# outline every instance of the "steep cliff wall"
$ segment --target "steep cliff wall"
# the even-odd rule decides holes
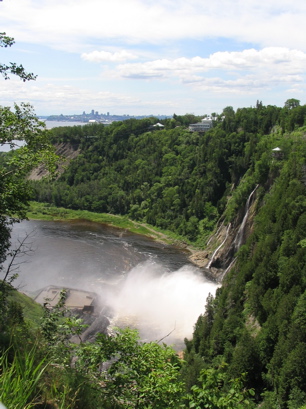
[[[72,144],[68,143],[60,143],[55,145],[55,150],[60,159],[59,160],[57,171],[58,177],[63,173],[65,169],[69,164],[70,161],[78,156],[80,152],[80,149],[76,149]],[[29,180],[40,180],[44,177],[48,176],[48,172],[45,167],[39,166],[31,172],[29,176]]]
[[[199,251],[192,254],[190,260],[200,267],[205,268],[208,274],[214,277],[216,280],[221,281],[226,274],[234,264],[236,259],[236,254],[240,247],[245,243],[253,228],[255,213],[256,213],[257,199],[256,193],[258,186],[258,184],[250,194],[246,202],[244,207],[239,210],[236,217],[232,223],[225,224],[224,219],[221,219],[215,232],[209,239],[207,243],[207,246],[204,251]]]

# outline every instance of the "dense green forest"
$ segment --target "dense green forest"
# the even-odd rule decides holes
[[[201,119],[191,114],[163,120],[164,129],[154,129],[155,118],[117,122],[107,126],[92,124],[84,127],[60,128],[46,132],[28,104],[0,107],[0,146],[7,145],[17,150],[0,156],[0,400],[10,409],[129,409],[207,408],[212,409],[301,409],[306,407],[306,186],[306,106],[295,99],[288,99],[283,107],[265,106],[258,100],[255,107],[234,109],[228,105],[220,115],[214,115],[214,127],[205,133],[190,133],[187,126]],[[184,360],[180,359],[171,347],[154,342],[141,342],[136,331],[129,329],[115,331],[112,335],[98,334],[93,342],[84,342],[81,337],[84,326],[83,320],[65,308],[65,289],[61,294],[58,304],[53,309],[43,308],[14,289],[14,272],[11,264],[22,250],[22,241],[16,249],[10,247],[11,226],[26,217],[27,203],[31,198],[72,209],[81,209],[120,215],[174,232],[181,238],[203,249],[207,247],[209,235],[217,246],[219,227],[226,226],[233,244],[214,266],[222,269],[223,281],[215,296],[208,296],[205,310],[195,323],[193,337],[185,340]],[[13,74],[25,81],[34,80],[36,76],[25,71],[22,65],[0,64],[0,72],[6,80]],[[249,208],[248,203],[252,196],[252,213],[248,221],[248,234],[238,246],[235,241]],[[57,162],[50,140],[59,152],[75,151],[74,160]],[[55,179],[30,181],[33,170],[40,166]],[[14,39],[0,32],[0,48],[14,45]],[[3,262],[8,259],[8,268]]]
[[[74,318],[65,316],[61,305],[52,314],[45,310],[38,333],[26,327],[19,304],[7,302],[7,287],[2,284],[3,301],[2,306],[6,319],[1,322],[4,335],[0,344],[8,347],[10,336],[14,345],[27,337],[33,342],[33,332],[40,342],[34,357],[41,356],[49,349],[50,365],[42,387],[38,380],[35,393],[53,402],[61,402],[61,408],[101,407],[124,408],[223,408],[300,409],[306,402],[306,213],[306,106],[291,98],[282,107],[264,106],[259,100],[254,107],[236,109],[227,106],[220,115],[215,115],[214,127],[205,133],[189,132],[188,125],[202,119],[191,115],[177,116],[161,121],[165,128],[157,130],[151,126],[159,121],[155,118],[117,122],[107,126],[94,124],[84,126],[56,128],[48,132],[55,148],[68,146],[78,155],[53,179],[26,182],[36,200],[67,208],[117,214],[174,232],[183,240],[203,249],[221,224],[232,227],[233,235],[239,227],[248,197],[254,192],[253,212],[248,237],[227,262],[235,260],[214,297],[208,296],[205,310],[195,323],[193,338],[186,341],[185,362],[180,361],[167,346],[140,343],[135,332],[118,332],[114,338],[101,336],[95,344],[72,345],[69,341],[70,334],[78,334],[82,324]],[[106,375],[101,372],[99,363],[115,359]],[[0,156],[1,166],[6,167],[6,158],[10,156],[10,167],[14,161],[14,154]],[[60,381],[54,382],[54,368],[58,368]],[[75,367],[66,364],[78,356]],[[32,350],[24,346],[29,357]],[[2,370],[7,364],[0,362]],[[31,407],[56,407],[45,405]]]
[[[162,121],[165,126],[164,130],[150,130],[157,119],[152,118],[141,120],[132,119],[107,126],[96,124],[86,126],[59,128],[51,130],[53,144],[68,143],[80,151],[78,156],[55,183],[40,182],[36,190],[36,200],[49,203],[69,208],[126,215],[135,220],[142,220],[154,226],[173,231],[191,241],[200,245],[204,244],[207,237],[214,228],[216,222],[226,209],[227,199],[247,172],[253,174],[253,186],[257,183],[264,184],[272,157],[272,149],[279,146],[287,159],[291,149],[292,140],[285,137],[285,133],[303,125],[306,112],[306,106],[298,106],[293,109],[289,103],[283,108],[272,106],[264,106],[258,101],[256,107],[239,109],[235,112],[232,107],[226,107],[214,122],[214,127],[208,132],[200,134],[188,131],[188,125],[200,119],[192,115],[178,116]],[[242,205],[250,191],[251,186],[247,185],[241,199],[237,197],[236,210]]]
[[[251,235],[239,251],[237,262],[225,278],[215,298],[208,298],[206,312],[198,319],[192,340],[187,340],[185,378],[189,386],[197,384],[201,369],[215,367],[226,361],[226,381],[246,374],[246,387],[255,389],[255,402],[265,401],[262,407],[299,408],[306,400],[306,367],[304,357],[306,350],[305,314],[306,266],[306,161],[305,124],[306,108],[294,100],[288,100],[283,107],[265,106],[258,101],[255,107],[237,109],[227,106],[214,122],[214,127],[206,133],[190,133],[187,126],[200,119],[188,115],[165,120],[163,130],[151,130],[150,126],[158,119],[130,120],[106,127],[102,125],[56,129],[52,131],[52,143],[69,143],[81,151],[55,183],[38,182],[35,187],[37,200],[51,202],[59,206],[119,214],[176,232],[180,236],[198,246],[204,246],[220,219],[228,223],[234,223],[238,212],[242,210],[250,193],[258,184],[256,192],[256,215]],[[272,150],[280,147],[279,157],[275,157]]]

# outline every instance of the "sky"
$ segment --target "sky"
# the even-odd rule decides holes
[[[9,107],[15,102],[28,102],[32,104],[37,115],[63,114],[68,115],[88,113],[93,109],[101,113],[136,115],[167,115],[192,113],[196,115],[219,113],[228,105],[234,108],[255,106],[258,99],[265,105],[283,106],[286,99],[295,98],[305,104],[306,36],[306,0],[234,0],[58,0],[0,0],[0,30],[15,39],[15,44],[10,48],[0,48],[0,63],[15,62],[24,66],[27,71],[37,74],[37,80],[25,83],[12,76],[10,80],[0,82],[0,105]]]

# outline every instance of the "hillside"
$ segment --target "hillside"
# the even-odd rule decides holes
[[[267,170],[266,177],[255,191],[249,219],[248,234],[245,241],[224,278],[222,287],[218,291],[216,298],[207,300],[206,312],[199,318],[196,324],[193,339],[187,342],[188,351],[187,356],[191,363],[197,357],[203,357],[206,363],[214,364],[221,359],[228,363],[228,376],[232,378],[242,373],[247,372],[247,385],[255,387],[258,401],[265,397],[264,408],[277,407],[298,408],[305,400],[306,395],[305,384],[306,369],[304,360],[306,335],[305,328],[305,297],[306,251],[305,246],[306,208],[305,159],[306,151],[304,129],[286,136],[294,141],[288,157],[271,164]],[[215,264],[228,263],[229,252],[234,251],[237,237],[235,233],[218,255]]]
[[[289,99],[284,107],[264,106],[258,101],[255,108],[242,108],[235,111],[228,106],[216,120],[213,129],[205,133],[189,133],[187,126],[196,119],[187,115],[162,121],[166,129],[152,131],[149,126],[158,121],[153,118],[115,123],[107,127],[99,124],[52,131],[53,143],[73,143],[80,153],[54,183],[35,182],[36,200],[52,203],[57,206],[126,215],[132,219],[175,232],[182,239],[197,246],[200,250],[193,257],[223,282],[215,298],[208,297],[206,310],[196,323],[193,338],[187,341],[185,378],[189,386],[196,384],[201,369],[218,367],[222,361],[226,362],[226,382],[246,372],[246,387],[255,389],[255,400],[263,408],[299,408],[306,400],[306,369],[304,357],[306,349],[306,313],[305,309],[306,285],[306,149],[305,106],[290,105]]]

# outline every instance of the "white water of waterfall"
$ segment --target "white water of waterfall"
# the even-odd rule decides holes
[[[221,282],[225,276],[232,267],[236,261],[237,260],[237,256],[236,258],[234,258],[228,266],[223,273],[221,277]]]
[[[227,228],[225,237],[224,239],[214,252],[207,266],[208,270],[210,268],[214,260],[216,255],[220,249],[224,244],[227,239],[231,225],[230,223]]]
[[[223,221],[222,224],[218,227],[217,232],[212,235],[207,242],[206,246],[207,245],[208,246],[214,237],[217,237],[220,231],[223,226]]]
[[[236,250],[237,250],[241,247],[243,239],[245,227],[248,217],[250,208],[251,200],[253,196],[253,195],[258,187],[258,185],[256,185],[256,186],[252,192],[250,194],[247,200],[245,207],[245,212],[243,220],[240,226],[234,241],[235,249]]]
[[[218,285],[207,280],[199,270],[193,266],[187,265],[170,273],[165,270],[163,266],[152,261],[147,261],[132,268],[121,282],[119,282],[113,292],[105,293],[105,289],[101,290],[106,300],[106,304],[112,308],[112,326],[138,328],[142,340],[149,341],[158,340],[170,332],[172,336],[167,336],[166,342],[184,348],[181,342],[185,337],[191,337],[193,332],[193,326],[199,316],[202,312],[205,304],[205,300],[209,293],[214,294]]]

